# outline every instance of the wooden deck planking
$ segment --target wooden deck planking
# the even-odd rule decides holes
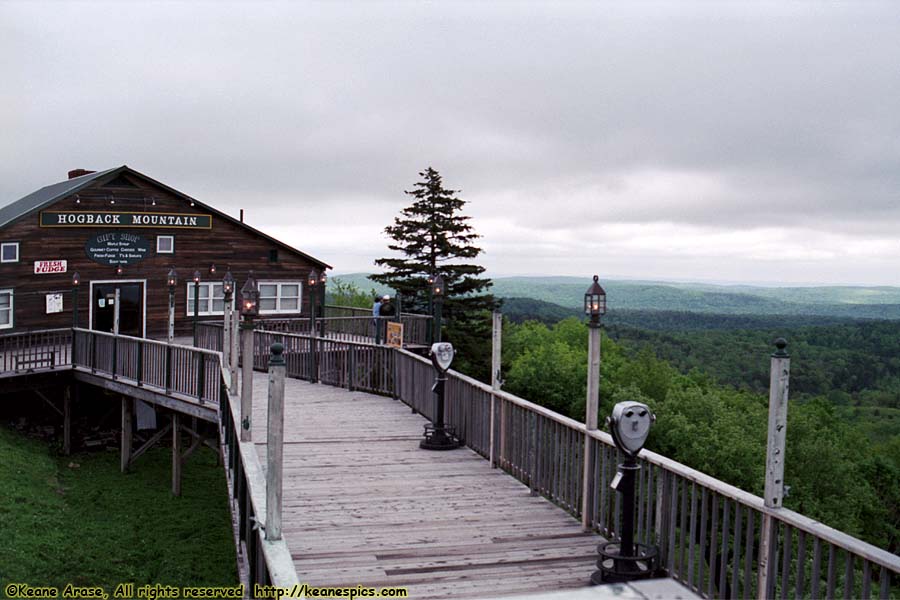
[[[285,384],[284,515],[283,530],[301,582],[324,586],[408,586],[411,598],[476,598],[584,587],[595,567],[598,536],[582,532],[577,520],[543,498],[532,496],[529,489],[467,448],[443,453],[419,450],[425,420],[400,402],[384,397],[289,379]],[[265,463],[266,375],[258,372],[254,378],[253,433],[260,459]]]

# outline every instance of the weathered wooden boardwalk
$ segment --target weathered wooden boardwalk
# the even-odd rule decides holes
[[[545,499],[530,494],[529,489],[467,448],[446,452],[431,452],[418,449],[425,420],[400,402],[389,398],[290,379],[285,380],[284,533],[301,582],[319,586],[406,586],[413,598],[477,598],[584,587],[595,567],[598,536],[583,532],[577,520]],[[265,459],[267,375],[259,372],[254,377],[253,437],[263,466]]]

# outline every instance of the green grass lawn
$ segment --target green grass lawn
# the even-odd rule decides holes
[[[129,474],[120,474],[118,452],[85,453],[67,457],[57,456],[42,442],[0,427],[0,594],[7,583],[15,582],[62,587],[69,582],[79,585],[102,585],[109,593],[119,583],[186,585],[236,585],[237,577],[225,478],[211,451],[199,449],[183,466],[183,496],[175,499],[170,492],[171,471],[170,454],[164,447],[151,450],[137,461]]]

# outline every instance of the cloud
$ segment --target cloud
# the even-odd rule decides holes
[[[873,281],[899,283],[896,265],[884,270],[884,246],[900,225],[900,117],[894,104],[900,95],[900,6],[895,3],[633,3],[281,3],[137,3],[0,3],[0,52],[5,58],[0,117],[0,201],[7,202],[63,177],[71,167],[104,168],[124,163],[232,213],[245,207],[252,222],[346,270],[367,268],[386,251],[382,230],[408,201],[404,195],[427,165],[440,169],[449,187],[462,190],[488,253],[485,260],[510,272],[561,271],[584,260],[582,239],[601,225],[608,234],[629,230],[631,254],[623,250],[616,268],[637,277],[666,268],[685,278],[712,270],[728,279],[769,277],[765,248],[777,230],[804,249],[791,254],[804,278],[834,281],[836,260],[854,253],[857,263],[871,260]],[[693,236],[701,241],[693,252],[672,254],[666,240]],[[345,246],[333,235],[307,236],[304,223],[315,223],[318,231],[353,233]],[[723,259],[722,247],[742,248],[740,263]],[[848,252],[836,252],[833,243],[848,244]]]

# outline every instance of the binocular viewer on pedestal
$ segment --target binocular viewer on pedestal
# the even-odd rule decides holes
[[[598,547],[599,558],[597,562],[598,570],[591,575],[591,584],[617,583],[653,577],[657,569],[658,551],[656,547],[634,542],[635,488],[635,478],[641,467],[635,459],[646,441],[655,418],[647,405],[637,402],[629,401],[616,404],[606,422],[611,432],[615,445],[624,457],[609,487],[622,494],[621,511],[621,529],[619,541],[602,543]]]
[[[446,381],[446,373],[454,359],[454,350],[452,344],[444,342],[433,343],[429,354],[436,373],[435,382],[432,389],[435,395],[435,410],[432,424],[425,425],[424,439],[420,443],[420,448],[430,450],[450,450],[460,447],[461,443],[455,432],[455,428],[444,425],[444,393]]]

